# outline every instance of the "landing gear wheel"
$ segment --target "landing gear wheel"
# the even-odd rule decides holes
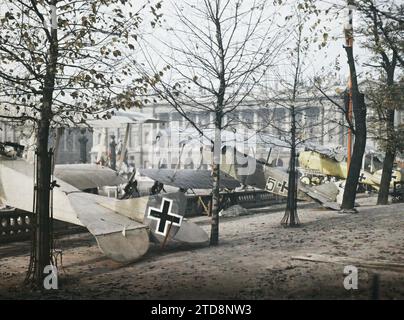
[[[311,185],[311,181],[310,177],[306,176],[304,176],[300,178],[300,180],[303,184],[310,185]]]

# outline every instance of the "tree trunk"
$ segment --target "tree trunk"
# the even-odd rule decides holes
[[[216,28],[216,38],[219,49],[219,56],[220,64],[218,76],[218,79],[220,83],[217,93],[217,104],[215,110],[215,133],[213,151],[214,152],[213,159],[212,178],[213,176],[212,201],[211,211],[212,216],[210,245],[218,245],[219,239],[219,220],[220,198],[220,176],[221,150],[222,145],[221,140],[222,121],[223,115],[224,101],[226,88],[225,63],[225,52],[223,42],[220,20],[217,16],[214,21]]]
[[[344,210],[353,210],[354,208],[359,177],[362,165],[363,156],[365,151],[366,143],[366,105],[364,99],[364,95],[359,92],[355,64],[352,47],[347,46],[345,49],[347,53],[349,67],[351,75],[352,85],[353,112],[355,124],[355,138],[352,155],[345,187],[341,209]]]
[[[50,124],[53,117],[52,108],[54,87],[57,70],[58,47],[57,30],[54,26],[57,23],[53,20],[50,34],[49,57],[44,80],[42,103],[38,125],[37,148],[38,157],[37,166],[36,217],[36,228],[35,232],[36,238],[36,243],[34,259],[34,272],[33,276],[34,284],[39,288],[43,289],[44,270],[45,267],[52,264],[52,235],[50,211],[51,169],[51,156],[48,147]],[[56,6],[56,0],[52,0],[51,6]]]
[[[211,211],[212,209],[211,216],[211,228],[210,245],[218,245],[219,239],[219,212],[220,196],[219,192],[220,188],[219,189],[220,175],[220,164],[218,163],[213,165],[212,177],[213,177],[212,200]]]
[[[392,173],[394,162],[396,150],[394,140],[395,135],[394,128],[394,110],[387,110],[387,121],[386,125],[387,131],[387,144],[391,144],[386,146],[386,150],[385,157],[383,163],[383,168],[377,202],[378,205],[384,205],[388,204],[388,198]]]
[[[44,276],[44,269],[46,266],[51,264],[51,238],[50,203],[51,166],[51,158],[48,149],[48,142],[50,122],[49,108],[44,105],[43,109],[41,112],[41,118],[38,129],[37,146],[37,165],[38,167],[36,203],[36,244],[35,253],[36,251],[34,271],[35,270],[34,280],[38,288],[42,287],[42,284]]]
[[[385,156],[383,163],[383,168],[382,175],[378,196],[377,205],[384,205],[388,204],[388,198],[392,173],[396,151],[396,135],[394,125],[394,121],[395,109],[388,109],[387,111],[386,128],[387,140]],[[395,62],[390,64],[385,63],[386,67],[387,79],[387,85],[389,90],[394,84]]]
[[[215,138],[213,152],[214,152],[213,157],[212,178],[213,182],[212,191],[211,220],[211,228],[210,245],[218,245],[219,239],[219,221],[220,199],[220,172],[221,150],[221,128],[220,130],[221,123],[221,119],[216,119]]]
[[[80,163],[87,163],[87,144],[88,140],[85,134],[85,130],[81,130],[81,137],[78,139],[80,144]]]
[[[365,151],[366,143],[366,107],[363,94],[360,94],[359,100],[359,104],[360,110],[355,111],[355,103],[354,105],[355,127],[355,138],[352,155],[345,187],[341,209],[346,210],[350,210],[354,209],[357,189],[359,180],[360,173],[362,165],[363,156]]]
[[[282,225],[292,227],[297,226],[300,224],[297,213],[297,185],[296,162],[296,126],[295,111],[294,106],[291,109],[291,121],[292,125],[291,130],[291,146],[289,167],[288,184],[287,204],[284,216],[281,222]]]
[[[116,145],[117,145],[115,141],[115,137],[113,134],[111,137],[111,141],[109,145],[110,149],[110,168],[115,171],[116,171]]]

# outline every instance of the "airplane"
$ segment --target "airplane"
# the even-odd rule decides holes
[[[289,175],[287,171],[281,168],[270,166],[265,160],[258,160],[246,154],[240,152],[232,146],[226,146],[221,149],[223,155],[220,169],[236,179],[240,180],[243,184],[267,191],[280,196],[286,197],[288,192],[288,185]],[[340,185],[331,182],[316,186],[310,186],[298,181],[298,191],[297,198],[300,200],[314,200],[327,208],[334,210],[340,210],[340,200],[343,190]],[[254,171],[246,174],[245,168],[247,163],[256,167]],[[230,157],[234,157],[232,161],[225,161],[232,158]]]
[[[287,196],[288,184],[288,173],[281,169],[269,166],[265,161],[261,161],[240,152],[232,146],[227,145],[222,147],[221,176],[221,189],[227,189],[231,192],[238,188],[252,187],[285,197]],[[161,168],[159,169],[139,169],[140,174],[150,178],[161,183],[184,189],[212,189],[211,176],[211,171],[199,169],[178,170],[166,169]],[[340,210],[340,206],[336,201],[340,199],[341,188],[337,185],[333,183],[325,184],[318,186],[308,186],[299,182],[298,185],[298,199],[305,200],[314,200],[320,203],[327,208],[335,210]],[[245,171],[247,163],[251,165],[252,170],[249,172]],[[204,159],[208,159],[208,155],[204,155]],[[208,153],[212,151],[207,150],[203,150]]]
[[[303,174],[301,178],[302,185],[321,184],[327,180],[345,180],[347,177],[347,163],[344,161],[346,152],[341,146],[330,147],[317,145],[311,142],[305,142],[299,148],[299,156],[298,160],[299,172]],[[275,147],[290,148],[289,144],[281,139],[270,134],[262,132],[256,135],[246,136],[233,131],[222,130],[221,135],[222,146],[236,146],[240,141],[248,145],[249,139],[253,142],[265,143],[271,149]],[[376,190],[379,190],[382,172],[382,161],[380,161],[380,155],[373,149],[367,147],[364,163],[370,170],[361,170],[359,181],[361,185],[367,185]],[[210,143],[207,138],[213,139],[214,135],[214,129],[204,130],[204,137],[200,137],[200,134],[190,127],[189,129],[182,132],[183,142],[190,144],[198,144],[208,146]],[[261,188],[263,185],[263,179],[267,180],[260,172],[258,166],[254,175],[242,175],[238,174],[238,179],[243,182],[246,178],[250,180],[246,185],[253,185],[260,181]],[[269,172],[276,176],[273,179],[287,183],[288,179],[283,173],[265,163],[265,161],[261,161],[269,178]],[[393,170],[392,174],[392,178],[390,186],[393,188],[395,183],[399,183],[404,182],[404,170]],[[279,192],[276,183],[274,187],[270,179],[269,184],[269,190],[282,196],[287,189],[283,186]],[[336,181],[336,188],[328,186],[327,189],[333,189],[333,195],[338,188],[341,193],[344,181]],[[246,158],[245,161],[256,161],[252,158]],[[230,163],[222,163],[223,167]],[[209,151],[206,157],[209,156]]]
[[[118,262],[127,263],[138,260],[149,250],[150,241],[159,244],[164,247],[167,242],[197,245],[206,245],[209,240],[207,233],[199,226],[189,221],[185,217],[186,198],[183,192],[160,194],[122,200],[89,193],[84,191],[107,185],[124,183],[123,178],[116,176],[116,172],[108,168],[95,165],[55,165],[54,176],[58,184],[53,190],[53,218],[86,227],[95,238],[101,251],[108,257]],[[32,213],[34,194],[34,165],[17,156],[17,151],[12,152],[9,144],[0,144],[0,199],[1,203]]]
[[[278,195],[286,197],[288,185],[288,173],[283,169],[272,167],[265,161],[261,161],[245,154],[239,152],[236,148],[240,143],[250,145],[258,141],[263,142],[270,147],[270,151],[274,147],[288,147],[289,145],[284,141],[270,134],[262,134],[257,136],[234,132],[226,130],[221,130],[222,153],[221,172],[221,176],[227,179],[230,177],[238,181],[244,186],[254,187]],[[339,183],[329,183],[319,186],[310,186],[298,181],[298,199],[305,200],[311,199],[317,201],[327,208],[335,210],[340,210],[339,202],[341,204],[343,189]],[[215,129],[204,129],[203,136],[193,128],[187,128],[184,130],[177,130],[169,128],[167,134],[174,134],[179,136],[180,145],[187,145],[202,150],[201,158],[209,164],[212,157],[211,142],[215,134]],[[158,169],[140,169],[139,171],[142,175],[164,184],[180,188],[184,180],[177,172],[184,172],[184,169],[178,170],[160,168]],[[186,179],[194,181],[193,185],[187,184],[190,189],[208,189],[206,183],[201,183],[199,177],[204,170],[198,169],[188,171]],[[211,175],[211,170],[205,170],[204,175]],[[251,172],[246,171],[246,167],[254,168]]]
[[[298,199],[305,200],[311,199],[332,210],[340,210],[340,205],[342,201],[346,176],[346,162],[338,161],[338,156],[332,158],[330,150],[324,147],[316,149],[323,151],[301,151],[299,154],[299,166],[298,170],[305,169],[314,172],[318,172],[330,178],[335,177],[340,178],[340,181],[320,180],[320,184],[316,185],[305,183],[304,179],[308,176],[303,175],[298,182]],[[271,166],[264,161],[257,160],[251,156],[241,153],[232,147],[226,147],[229,151],[223,150],[223,154],[230,152],[226,157],[234,155],[235,159],[244,159],[243,163],[255,163],[256,168],[253,173],[245,175],[239,173],[240,169],[244,169],[245,165],[238,165],[236,160],[228,162],[222,159],[221,169],[231,176],[243,182],[243,184],[256,187],[281,196],[287,196],[288,180],[288,173],[284,170]],[[379,188],[381,177],[381,170],[377,170],[372,174],[362,169],[360,179],[360,183],[369,185],[376,189]],[[391,185],[393,186],[395,182],[402,182],[404,176],[402,172],[395,170],[393,172]]]
[[[318,176],[335,177],[342,180],[347,179],[347,162],[343,160],[343,157],[336,156],[332,150],[328,150],[324,148],[316,148],[310,147],[305,150],[300,152],[298,158],[300,169],[307,170],[302,178],[306,183],[310,183],[313,181],[312,176],[318,181],[323,180]],[[382,169],[376,170],[372,173],[365,170],[361,170],[359,179],[359,183],[363,185],[368,185],[378,191],[381,181]],[[392,189],[395,183],[404,182],[404,174],[403,170],[393,170],[390,186]]]

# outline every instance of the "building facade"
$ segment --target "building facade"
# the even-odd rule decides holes
[[[126,162],[131,166],[138,168],[155,168],[159,167],[180,168],[206,168],[210,165],[201,161],[200,151],[187,149],[181,150],[181,145],[173,145],[171,141],[163,140],[162,136],[169,132],[173,132],[172,128],[183,130],[192,126],[172,107],[164,102],[143,107],[140,111],[165,122],[157,124],[139,124],[131,125],[127,147]],[[347,136],[344,113],[324,98],[307,98],[300,99],[297,104],[297,116],[300,127],[298,131],[299,138],[303,141],[321,145],[339,145],[346,146]],[[281,139],[285,138],[283,133],[289,130],[290,120],[290,113],[288,109],[262,101],[246,101],[234,111],[225,116],[224,123],[230,123],[226,130],[236,132],[265,132]],[[91,162],[97,162],[101,154],[110,155],[111,147],[111,141],[117,145],[116,149],[118,153],[124,140],[125,129],[123,125],[121,128],[95,129],[93,136],[93,147],[91,151]],[[255,157],[279,166],[287,166],[289,159],[289,149],[282,147],[271,147],[264,141],[257,141],[253,151]],[[203,130],[213,127],[214,113],[200,112],[189,110],[187,116]],[[165,149],[163,158],[161,149]],[[167,153],[171,161],[166,160]],[[339,97],[332,97],[339,100]]]
[[[93,144],[93,134],[89,129],[84,130],[77,128],[67,128],[62,131],[60,139],[56,160],[56,164],[63,164],[80,163],[84,157],[83,150],[85,154],[86,162],[91,162],[90,154]],[[0,141],[6,142],[15,142],[24,145],[34,143],[34,141],[29,142],[29,135],[33,133],[29,128],[6,124],[6,123],[0,121]],[[55,138],[55,133],[52,133],[49,140],[49,144],[53,145]],[[81,145],[85,142],[85,146]]]

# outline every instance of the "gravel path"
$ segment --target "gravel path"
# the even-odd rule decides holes
[[[0,299],[12,298],[111,299],[340,299],[367,299],[371,297],[372,279],[376,272],[380,278],[380,298],[385,299],[404,299],[404,273],[385,269],[359,268],[359,290],[345,290],[343,286],[343,264],[303,261],[292,259],[293,255],[320,254],[331,256],[348,257],[355,266],[355,259],[377,262],[386,261],[404,264],[404,204],[394,204],[387,206],[374,206],[375,198],[360,198],[359,214],[347,215],[325,210],[316,206],[299,210],[299,216],[303,226],[296,228],[284,228],[278,225],[283,215],[282,211],[233,218],[223,219],[220,226],[221,240],[219,247],[187,248],[169,248],[163,251],[154,246],[143,259],[130,265],[120,265],[104,257],[91,237],[87,235],[67,238],[59,243],[63,250],[64,270],[59,277],[59,290],[40,294],[22,289],[21,285],[28,262],[27,244],[16,244],[0,247]],[[210,226],[202,224],[208,232]]]

